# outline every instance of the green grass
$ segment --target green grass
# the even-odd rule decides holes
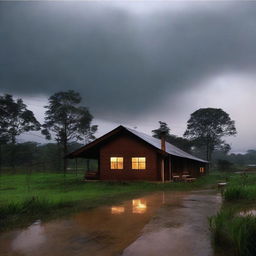
[[[231,175],[228,180],[228,185],[223,194],[224,202],[221,209],[217,215],[209,219],[210,227],[213,237],[213,241],[217,251],[220,251],[226,253],[223,255],[250,256],[256,256],[256,216],[243,216],[239,215],[239,212],[250,209],[256,209],[255,205],[256,199],[256,174],[249,174],[247,175],[243,174],[241,175]]]
[[[50,173],[32,173],[31,175],[21,174],[5,174],[0,176],[0,230],[4,230],[28,224],[35,220],[39,219],[44,220],[65,215],[77,211],[94,207],[105,204],[111,204],[139,195],[155,191],[172,190],[187,190],[198,189],[211,186],[216,185],[217,181],[224,178],[223,174],[219,173],[215,173],[211,175],[204,176],[193,183],[168,183],[164,184],[160,183],[140,182],[102,182],[98,181],[92,182],[86,182],[82,181],[83,175],[67,174],[65,179],[62,174]]]
[[[217,215],[209,219],[210,224],[210,228],[212,232],[213,236],[213,240],[218,251],[219,249],[227,251],[225,255],[250,256],[256,256],[256,249],[255,245],[256,241],[256,218],[253,216],[248,216],[244,217],[238,216],[234,210],[230,209],[222,209]]]

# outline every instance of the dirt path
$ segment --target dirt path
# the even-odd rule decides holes
[[[213,256],[210,241],[210,235],[208,229],[207,217],[215,213],[220,204],[220,197],[209,191],[201,191],[199,192],[186,193],[180,192],[158,192],[145,197],[135,199],[123,202],[123,204],[103,207],[98,208],[77,214],[70,218],[57,220],[46,223],[37,222],[25,229],[4,233],[0,235],[0,256],[16,256],[20,255],[33,256],[104,256],[113,256],[117,255],[130,256],[156,256],[165,256],[169,255],[178,256]]]

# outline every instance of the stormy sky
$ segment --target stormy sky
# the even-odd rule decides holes
[[[256,117],[255,113],[256,101],[256,2],[209,1],[173,1],[149,2],[145,1],[81,2],[48,2],[0,2],[0,93],[11,93],[16,96],[23,97],[30,109],[34,110],[38,120],[43,121],[44,106],[52,93],[62,90],[72,89],[81,93],[85,105],[89,107],[100,127],[99,135],[119,124],[127,125],[149,133],[152,129],[157,127],[159,120],[166,121],[174,134],[182,135],[186,127],[186,122],[192,112],[202,107],[221,107],[236,121],[238,136],[228,139],[234,152],[243,152],[250,148],[256,148]]]

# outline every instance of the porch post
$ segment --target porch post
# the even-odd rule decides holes
[[[172,165],[171,157],[170,155],[168,159],[169,161],[169,180],[172,180],[172,168],[171,163]]]
[[[161,179],[164,184],[164,165],[165,167],[164,163],[164,159],[162,156],[161,161]]]

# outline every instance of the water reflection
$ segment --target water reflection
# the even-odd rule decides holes
[[[23,231],[13,240],[12,245],[13,250],[22,252],[23,253],[27,253],[32,250],[34,250],[41,246],[46,240],[46,238],[44,232],[44,228],[41,224],[37,222],[32,225],[25,230]]]
[[[119,214],[124,213],[125,209],[124,207],[120,206],[112,206],[111,209],[111,213],[114,214]]]
[[[126,201],[119,205],[100,207],[82,212],[66,219],[60,219],[45,223],[40,223],[34,224],[26,229],[9,232],[0,235],[0,256],[17,256],[21,255],[32,256],[36,255],[39,256],[85,256],[89,255],[100,256],[107,256],[118,255],[126,247],[136,239],[145,225],[148,223],[157,210],[163,203],[163,194],[160,192],[144,197]],[[175,198],[173,194],[170,194],[173,199]]]
[[[133,213],[140,214],[142,214],[146,212],[147,208],[147,204],[146,200],[138,199],[132,201],[133,207]]]
[[[125,206],[112,206],[111,209],[111,214],[116,215],[122,214],[125,213],[126,210],[127,214],[131,213],[134,214],[142,214],[146,213],[147,209],[147,200],[145,199],[135,199],[131,201],[130,201],[125,204]]]
[[[250,210],[246,210],[239,213],[239,216],[245,217],[250,216],[256,216],[256,210],[254,209],[248,209]]]

